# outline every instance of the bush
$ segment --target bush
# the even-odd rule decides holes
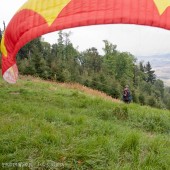
[[[156,106],[156,102],[154,98],[155,97],[150,97],[147,102],[148,105],[152,107],[155,107]]]
[[[139,99],[139,103],[143,105],[145,105],[145,98],[143,94],[140,94],[138,98]]]

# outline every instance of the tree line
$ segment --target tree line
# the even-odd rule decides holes
[[[149,61],[145,63],[141,61],[139,63],[133,55],[127,52],[121,52],[117,50],[117,46],[106,40],[103,41],[104,45],[103,51],[104,53],[103,55],[99,54],[98,50],[96,48],[92,47],[82,52],[80,52],[77,48],[73,47],[73,45],[70,39],[70,33],[66,33],[62,31],[58,31],[58,39],[56,43],[51,45],[50,43],[46,42],[40,37],[30,42],[20,49],[17,55],[17,60],[20,74],[37,76],[47,80],[51,80],[59,82],[76,82],[86,86],[103,92],[113,97],[113,98],[122,99],[122,92],[125,85],[129,85],[132,94],[133,102],[138,103],[142,105],[148,105],[154,107],[165,109],[170,109],[170,87],[165,87],[163,81],[157,78],[154,71]]]

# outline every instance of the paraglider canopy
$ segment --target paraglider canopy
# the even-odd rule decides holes
[[[124,24],[135,24],[152,26],[164,28],[170,30],[170,0],[114,0],[28,0],[16,13],[13,17],[8,25],[2,38],[0,47],[2,55],[2,71],[3,77],[7,82],[12,83],[16,83],[18,76],[18,69],[16,63],[16,56],[21,47],[33,39],[47,33],[68,28],[91,25],[123,23]]]

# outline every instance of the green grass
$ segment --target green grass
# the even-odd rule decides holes
[[[102,97],[88,94],[76,89],[67,88],[59,84],[41,81],[35,81],[31,78],[19,80],[15,85],[7,84],[0,78],[0,162],[1,169],[27,169],[53,169],[76,170],[170,170],[170,111],[155,109],[150,107],[133,104],[128,105],[120,103],[115,103],[111,101],[102,99]]]

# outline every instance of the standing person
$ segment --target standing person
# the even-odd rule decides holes
[[[123,91],[123,101],[126,103],[130,103],[131,101],[131,94],[129,88],[129,87],[130,86],[126,85]]]

